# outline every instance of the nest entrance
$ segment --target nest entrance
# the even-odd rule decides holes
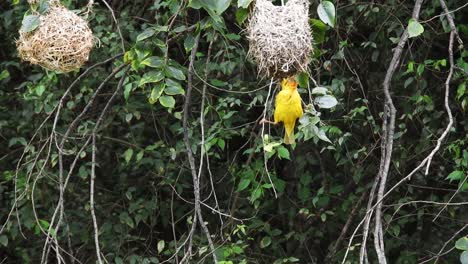
[[[257,64],[259,75],[270,77],[282,78],[293,75],[298,72],[307,71],[310,60],[310,55],[312,51],[312,36],[309,24],[309,18],[308,14],[309,2],[306,0],[290,0],[283,6],[276,6],[271,2],[267,0],[257,0],[247,28],[247,32],[249,43],[249,54]]]
[[[66,73],[78,69],[88,60],[90,52],[94,45],[94,37],[86,21],[78,15],[64,7],[56,0],[51,0],[49,8],[45,14],[39,16],[39,25],[33,32],[24,32],[20,30],[20,36],[16,43],[19,56],[25,61],[39,65],[49,70]]]

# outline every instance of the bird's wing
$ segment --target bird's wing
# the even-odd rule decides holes
[[[303,115],[303,111],[301,99],[300,95],[296,91],[292,96],[291,101],[292,101],[290,105],[291,105],[291,110],[290,110],[295,118],[299,118]]]
[[[287,117],[288,117],[288,113],[290,110],[290,104],[291,94],[290,92],[286,90],[282,90],[277,94],[276,99],[275,107],[274,120],[276,123],[280,122],[284,122]]]

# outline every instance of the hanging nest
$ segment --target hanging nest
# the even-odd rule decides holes
[[[39,16],[39,25],[33,32],[25,32],[20,30],[20,36],[16,43],[19,56],[25,61],[39,65],[49,70],[66,73],[78,69],[88,60],[90,52],[94,45],[94,37],[86,21],[56,1],[51,1],[49,8],[45,14]]]
[[[249,44],[249,55],[257,63],[259,75],[269,77],[284,78],[295,74],[298,72],[307,71],[312,51],[312,36],[310,27],[308,14],[309,4],[309,0],[290,0],[283,6],[276,6],[267,0],[257,0],[254,7],[247,29]]]

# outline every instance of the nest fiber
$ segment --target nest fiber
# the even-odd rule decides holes
[[[33,64],[37,64],[49,70],[61,72],[69,72],[79,68],[88,60],[90,52],[94,44],[94,37],[86,21],[71,11],[59,4],[52,4],[46,14],[40,16],[40,22],[38,28],[31,32],[22,32],[20,29],[20,36],[17,42],[17,48],[20,56],[24,61],[28,61]]]
[[[276,6],[267,0],[257,0],[247,28],[249,44],[249,54],[254,60],[258,66],[259,75],[263,75],[269,77],[283,78],[302,71],[307,71],[307,67],[310,61],[310,55],[312,51],[312,38],[308,14],[309,0],[290,0],[283,6]]]

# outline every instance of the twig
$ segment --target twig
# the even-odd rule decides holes
[[[468,224],[466,224],[460,229],[448,240],[447,240],[437,254],[437,255],[429,259],[422,262],[420,262],[420,264],[429,262],[435,259],[434,264],[436,264],[438,261],[440,257],[440,256],[445,255],[442,253],[448,244],[455,239],[458,235],[459,234],[468,227]]]
[[[59,183],[60,195],[59,200],[51,220],[49,228],[47,232],[47,236],[44,247],[41,264],[46,261],[48,250],[45,250],[49,242],[49,238],[51,233],[51,230],[54,229],[57,236],[60,225],[62,220],[64,209],[64,192],[69,178],[78,158],[78,154],[70,167],[69,172],[64,182],[63,175],[63,150],[66,139],[67,140],[68,136],[76,127],[83,116],[84,116],[91,106],[99,93],[102,90],[106,83],[122,69],[128,65],[123,64],[118,67],[102,82],[80,114],[73,120],[70,126],[69,126],[57,148],[58,148],[59,178]],[[55,219],[57,215],[59,212],[59,218],[56,224]],[[83,148],[84,147],[89,143],[90,139],[89,137]],[[57,115],[54,122],[55,123],[59,116]],[[84,148],[80,152],[84,151]],[[55,132],[53,130],[52,134]]]
[[[205,155],[206,159],[206,163],[213,195],[215,202],[215,211],[220,212],[220,208],[213,180],[213,176],[210,167],[209,156],[205,149],[205,130],[204,126],[205,120],[205,100],[206,94],[207,82],[204,82],[202,89],[202,98],[200,116],[200,123],[202,140],[201,145],[201,153],[198,178],[200,182],[203,165],[203,160]],[[213,44],[217,37],[217,35],[214,35],[211,40],[208,47],[207,56],[205,67],[205,74],[204,78],[208,80],[209,71],[209,67],[210,63]],[[221,224],[223,226],[222,214],[218,213]]]
[[[445,15],[454,13],[468,6],[468,3],[465,3],[464,5],[453,10],[451,10],[449,11],[445,4],[445,2],[443,6],[442,6],[444,10],[444,14],[437,15],[427,20],[422,21],[419,23],[426,23],[431,21],[437,18]]]
[[[377,202],[371,209],[376,208],[374,236],[375,240],[375,248],[378,258],[379,263],[383,264],[387,263],[385,255],[385,248],[383,240],[382,221],[382,201],[387,194],[384,195],[391,159],[393,146],[393,137],[395,124],[396,110],[390,92],[390,84],[394,74],[399,64],[402,53],[409,36],[407,29],[405,29],[396,48],[394,50],[392,59],[388,68],[386,74],[383,84],[383,89],[385,96],[385,101],[383,121],[383,127],[385,128],[385,132],[382,137],[382,148],[381,165],[377,176],[380,180],[380,183],[377,195]],[[345,263],[354,236],[359,228],[371,212],[368,210],[364,219],[360,223],[353,234],[351,238],[342,263]],[[412,16],[413,19],[418,20],[421,7],[423,0],[417,0],[414,6]]]
[[[326,259],[327,259],[331,262],[334,258],[338,249],[343,241],[348,230],[359,208],[367,193],[363,192],[361,196],[355,204],[353,208],[348,217],[348,219],[345,224],[340,234],[340,235],[336,241]]]
[[[409,37],[408,31],[406,28],[397,46],[394,51],[393,56],[385,77],[383,84],[383,89],[385,96],[384,119],[384,127],[386,125],[385,133],[382,138],[383,146],[381,161],[383,159],[383,167],[379,168],[380,182],[377,198],[378,200],[382,200],[385,190],[392,156],[396,111],[390,92],[390,85],[394,74],[399,64],[403,49]],[[378,258],[379,264],[386,264],[387,262],[385,255],[385,248],[383,236],[382,219],[382,204],[381,202],[377,204],[375,217],[374,240],[375,248]],[[421,7],[423,0],[417,0],[414,7],[412,17],[416,21],[418,20]]]
[[[454,66],[453,50],[454,36],[457,36],[460,45],[464,44],[463,43],[459,36],[452,16],[449,12],[444,0],[439,0],[441,5],[444,10],[451,29],[451,32],[449,40],[449,49],[448,47],[450,70],[449,68],[449,73],[445,82],[445,95],[444,102],[448,117],[449,117],[449,123],[446,128],[442,135],[441,135],[437,141],[437,145],[428,157],[427,162],[425,173],[427,176],[429,169],[430,165],[433,157],[440,147],[442,142],[445,138],[449,132],[453,124],[453,118],[451,110],[449,105],[450,83],[454,70],[455,64]]]
[[[49,237],[51,233],[52,229],[54,229],[57,236],[62,219],[64,208],[64,194],[65,186],[63,176],[64,171],[63,164],[63,151],[64,145],[67,139],[69,134],[75,129],[81,119],[87,112],[90,108],[99,93],[111,78],[115,76],[120,70],[127,66],[126,64],[123,64],[118,67],[110,74],[106,78],[98,87],[89,101],[82,111],[72,122],[65,133],[61,141],[58,146],[59,179],[59,187],[60,193],[59,200],[51,220],[50,225],[47,232],[47,237],[44,246],[44,250],[49,241]],[[42,259],[41,263],[44,263],[46,256],[45,251],[43,251]],[[58,212],[60,212],[58,221],[55,224],[55,219]],[[54,123],[54,125],[57,121],[59,112],[57,113]],[[55,132],[53,130],[52,134]]]
[[[370,192],[366,212],[371,212],[365,216],[364,221],[365,219],[363,230],[363,237],[361,245],[359,263],[361,264],[366,263],[369,261],[363,262],[368,259],[367,258],[367,241],[371,219],[374,211],[372,206],[374,199],[375,193],[377,188],[379,177],[378,179],[378,175],[375,179]]]
[[[191,52],[190,61],[188,71],[187,91],[184,104],[183,125],[183,130],[184,142],[191,171],[194,188],[194,194],[195,202],[194,206],[195,211],[194,220],[198,217],[199,222],[202,229],[208,241],[211,251],[214,252],[215,248],[208,228],[205,223],[204,223],[200,205],[200,189],[198,175],[196,169],[195,160],[191,149],[190,140],[189,142],[188,124],[187,126],[190,105],[191,101],[191,95],[193,87],[193,73],[194,63],[198,46],[200,39],[200,34],[198,34],[195,39],[195,44]],[[214,263],[217,264],[218,262],[216,255],[212,254]],[[190,234],[193,234],[192,230]]]
[[[10,218],[13,211],[16,209],[17,214],[16,214],[18,221],[20,232],[21,230],[21,225],[19,219],[19,215],[17,207],[18,200],[22,199],[21,197],[26,193],[26,189],[18,198],[17,182],[18,176],[19,171],[25,155],[27,151],[34,141],[39,132],[47,122],[52,116],[55,111],[60,111],[60,109],[63,105],[65,99],[68,95],[73,87],[83,78],[88,74],[95,68],[108,63],[123,55],[122,53],[112,57],[101,62],[95,64],[89,67],[74,80],[67,89],[61,98],[59,103],[44,120],[36,130],[32,137],[29,141],[27,145],[24,149],[22,154],[17,164],[15,174],[15,200],[5,222],[0,229],[0,234],[2,233]],[[22,232],[20,233],[24,236]],[[56,121],[53,122],[56,124]]]
[[[121,39],[121,44],[122,52],[125,53],[125,49],[124,40],[119,24],[117,19],[116,18],[115,13],[111,6],[105,1],[107,0],[100,0],[104,3],[111,13],[113,19],[116,24],[116,25],[120,39]]]
[[[268,163],[268,158],[267,153],[265,149],[265,122],[262,122],[262,128],[261,132],[263,148],[264,164],[265,170],[269,181],[272,186],[273,191],[276,199],[278,197],[277,194],[276,189],[272,181],[270,174],[268,170],[268,166],[267,161]],[[271,78],[267,97],[265,101],[263,115],[263,119],[261,120],[266,120],[266,116],[268,105],[269,99],[270,97],[273,84],[273,78]]]
[[[99,243],[99,231],[96,217],[94,207],[94,186],[95,178],[96,156],[96,135],[94,132],[92,135],[92,162],[91,166],[90,187],[90,209],[93,223],[94,233],[94,239],[97,259],[99,264],[102,264],[101,253]]]
[[[444,206],[438,213],[434,218],[432,221],[435,222],[440,215],[447,207],[451,202],[453,199],[459,192],[461,190],[468,179],[466,176],[462,182],[461,181],[457,190],[449,199],[445,204]]]

